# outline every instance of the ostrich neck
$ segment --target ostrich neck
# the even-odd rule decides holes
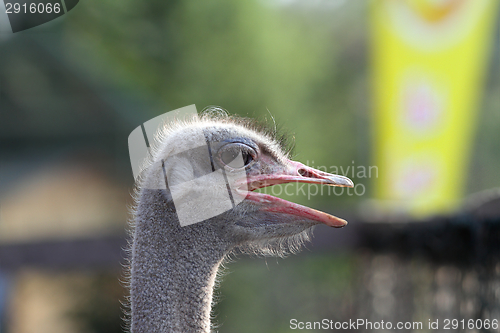
[[[136,218],[136,223],[132,253],[131,276],[131,333],[168,332],[196,333],[210,332],[210,317],[213,289],[218,268],[229,248],[207,227],[199,224],[183,227],[179,226],[174,213],[161,205],[149,205],[143,209],[140,205]],[[158,214],[159,210],[164,212]]]

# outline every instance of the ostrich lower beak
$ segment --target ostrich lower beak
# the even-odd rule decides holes
[[[248,190],[246,198],[264,205],[262,210],[273,212],[293,215],[298,217],[323,223],[333,227],[342,227],[346,225],[347,221],[320,211],[284,200],[264,193],[252,192],[257,189],[280,184],[295,182],[344,187],[354,187],[353,183],[349,178],[324,172],[307,166],[299,162],[290,161],[286,169],[271,174],[251,176],[248,177],[247,182]]]

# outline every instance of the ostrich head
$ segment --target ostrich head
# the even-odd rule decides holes
[[[230,193],[233,206],[222,213],[192,225],[189,231],[200,229],[210,229],[232,246],[249,246],[256,249],[264,244],[272,244],[276,240],[288,239],[319,223],[334,227],[343,227],[348,223],[340,218],[263,193],[255,192],[259,188],[285,183],[296,182],[335,186],[354,186],[347,177],[325,173],[290,159],[285,139],[247,119],[230,117],[217,109],[205,113],[200,121],[177,122],[160,133],[151,165],[148,169],[147,178],[143,183],[143,188],[159,188],[163,186],[166,190],[155,193],[162,196],[167,206],[179,209],[184,203],[184,209],[201,213],[223,201],[228,201],[227,188],[228,178],[231,185]],[[169,187],[174,188],[180,184],[186,184],[175,201]],[[226,179],[223,183],[206,175],[213,170],[218,171],[219,179]],[[169,219],[168,223],[176,229],[180,222],[175,219]],[[199,146],[193,143],[201,134],[204,142]],[[207,207],[196,206],[201,202],[192,199],[206,197],[202,201]],[[185,149],[194,145],[195,149]]]
[[[225,256],[236,248],[280,255],[285,251],[293,248],[307,237],[307,230],[320,222],[333,227],[343,227],[348,223],[337,217],[263,193],[255,192],[259,188],[285,183],[296,182],[336,186],[354,186],[348,178],[323,172],[291,160],[282,139],[246,119],[229,116],[213,109],[198,120],[178,122],[162,130],[153,148],[152,158],[139,181],[132,248],[131,289],[132,331],[137,332],[167,331],[172,332],[208,332],[209,326],[211,296],[217,268]],[[182,227],[182,214],[200,221]],[[222,212],[201,220],[197,215],[211,210]],[[227,210],[217,206],[222,202],[228,203],[228,192],[233,205]],[[202,146],[193,142],[201,133],[203,142]],[[210,176],[223,176],[224,182],[219,182]],[[196,200],[208,196],[209,200]]]

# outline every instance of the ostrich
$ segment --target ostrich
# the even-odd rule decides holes
[[[136,201],[132,221],[129,276],[130,300],[130,328],[132,333],[168,332],[173,333],[210,332],[210,321],[212,297],[218,269],[228,254],[236,250],[264,254],[282,255],[286,252],[297,248],[308,239],[308,230],[320,222],[332,227],[343,227],[348,223],[340,218],[263,193],[254,192],[257,188],[292,182],[298,182],[352,187],[353,183],[348,178],[323,172],[289,159],[286,144],[274,132],[258,126],[248,119],[228,115],[219,110],[205,112],[201,119],[178,122],[166,127],[159,133],[149,161],[137,183]],[[212,164],[229,174],[240,171],[235,178],[236,192],[243,200],[223,213],[200,222],[181,227],[172,194],[167,184],[162,190],[158,185],[171,177],[193,177],[200,162],[195,155],[184,154],[185,158],[192,158],[187,165],[180,161],[171,165],[165,162],[178,147],[190,141],[195,133],[203,133],[208,146],[215,142],[211,150]],[[199,184],[190,188],[194,194],[197,186],[211,188],[211,184]],[[235,156],[242,157],[235,163]]]

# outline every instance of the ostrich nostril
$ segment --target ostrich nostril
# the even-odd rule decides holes
[[[298,172],[300,175],[306,177],[304,176],[309,176],[309,173],[304,169],[299,169]]]

